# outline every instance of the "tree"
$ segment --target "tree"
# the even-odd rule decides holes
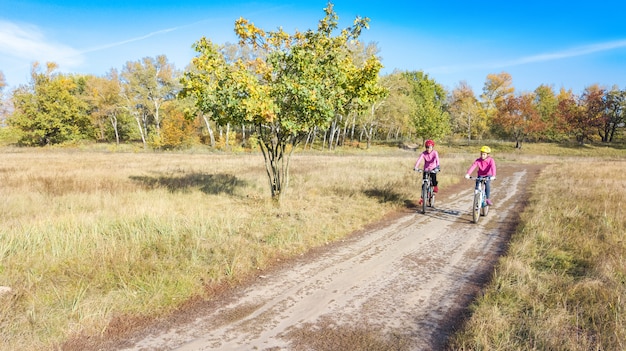
[[[604,122],[601,127],[600,134],[603,142],[612,142],[618,127],[623,126],[626,121],[626,91],[620,90],[616,87],[613,87],[610,91],[606,92],[605,99],[605,111]]]
[[[451,93],[448,111],[451,117],[451,127],[454,133],[465,134],[469,143],[473,137],[477,137],[483,133],[486,129],[486,119],[481,117],[482,109],[471,87],[463,80]]]
[[[515,147],[521,149],[523,140],[530,134],[537,133],[544,129],[540,114],[534,105],[535,93],[527,93],[519,96],[509,96],[501,103],[497,113],[493,121],[493,128],[500,130],[502,135],[513,138],[516,143]]]
[[[563,123],[558,117],[557,111],[558,103],[558,99],[552,88],[546,85],[541,85],[534,91],[535,95],[534,104],[536,109],[540,116],[541,122],[543,123],[544,127],[539,138],[550,141],[559,141],[565,138],[565,135],[560,131]]]
[[[39,72],[39,65],[34,63],[31,70],[31,81],[30,86],[22,86],[15,90],[12,97],[15,110],[9,120],[9,124],[21,131],[22,135],[19,143],[32,146],[41,146],[85,139],[92,135],[92,127],[87,111],[87,105],[79,96],[83,93],[84,83],[81,78],[52,73],[58,66],[53,63],[48,63],[46,72]]]
[[[512,78],[510,74],[505,72],[502,72],[498,74],[489,74],[483,88],[483,93],[481,96],[483,112],[482,115],[485,119],[485,125],[490,125],[497,112],[499,106],[508,96],[512,96],[514,93],[514,87],[512,87]]]
[[[316,31],[296,32],[291,36],[281,29],[273,32],[265,32],[241,17],[235,24],[235,31],[240,39],[239,45],[251,47],[253,52],[261,53],[249,59],[239,59],[229,64],[218,47],[204,37],[193,45],[199,54],[192,61],[195,69],[184,73],[181,96],[194,95],[200,110],[210,116],[220,125],[249,123],[253,125],[265,162],[272,198],[279,201],[288,187],[289,177],[289,159],[296,146],[303,141],[315,127],[327,128],[336,113],[343,113],[354,104],[363,104],[375,100],[380,92],[377,82],[379,72],[382,66],[375,56],[370,56],[361,67],[356,66],[347,49],[348,42],[358,39],[362,30],[368,26],[369,19],[357,17],[353,25],[341,31],[338,36],[332,36],[338,25],[338,18],[333,9],[333,5],[329,3]]]
[[[433,139],[440,138],[446,135],[450,132],[450,118],[447,111],[446,100],[446,92],[444,88],[421,71],[415,72],[405,72],[404,76],[411,87],[411,96],[415,103],[416,108],[412,116],[412,120],[417,136],[423,139],[431,138]]]
[[[563,128],[568,134],[573,136],[578,143],[582,144],[586,141],[592,141],[591,136],[595,133],[597,126],[593,116],[593,111],[590,115],[586,101],[594,101],[597,92],[593,92],[593,90],[586,89],[588,94],[583,97],[579,98],[570,92],[562,90],[558,97],[559,101],[557,111],[558,117],[564,121]]]
[[[582,133],[582,138],[581,142],[585,140],[592,140],[591,135],[598,131],[603,141],[606,141],[606,135],[601,132],[606,120],[606,104],[604,99],[606,90],[596,85],[590,85],[592,86],[586,87],[581,97],[581,101],[584,109],[584,113],[581,121],[584,125],[579,125],[578,131]]]
[[[179,74],[173,65],[169,63],[165,55],[160,55],[155,58],[146,57],[139,61],[131,62],[127,62],[124,67],[121,74],[122,80],[122,93],[126,101],[126,108],[135,116],[145,146],[150,126],[154,128],[154,143],[159,146],[161,134],[160,130],[162,121],[161,110],[162,106],[166,101],[175,99],[180,87],[178,80]]]
[[[87,100],[93,107],[91,113],[93,122],[98,132],[98,138],[101,140],[107,140],[107,125],[110,125],[114,134],[116,144],[120,144],[120,117],[124,112],[122,106],[123,102],[121,94],[121,87],[118,74],[116,70],[112,69],[106,77],[90,77],[87,81]]]
[[[352,123],[352,130],[354,130],[357,120],[361,116],[365,116],[369,115],[370,119],[374,118],[376,110],[382,105],[384,97],[388,94],[386,87],[379,82],[378,93],[375,94],[376,100],[363,101],[353,100],[344,110],[336,113],[328,131],[328,139],[329,149],[340,145],[340,140],[345,140],[348,130],[348,126]],[[350,55],[350,58],[356,67],[363,67],[367,62],[370,57],[376,57],[380,51],[376,43],[371,43],[364,45],[361,41],[347,41],[347,49]],[[369,133],[367,147],[371,147],[371,137],[372,133]]]
[[[165,149],[182,149],[190,147],[198,142],[198,135],[196,132],[198,128],[199,120],[193,118],[184,112],[187,104],[186,98],[169,102],[164,105],[164,110],[169,117],[163,121],[162,130],[161,147]]]
[[[358,121],[366,138],[368,149],[370,146],[374,135],[374,131],[379,128],[389,130],[395,129],[404,131],[407,135],[414,131],[414,127],[411,121],[411,116],[416,115],[416,101],[411,97],[412,87],[409,82],[404,76],[404,72],[397,71],[381,77],[380,84],[388,91],[388,95],[383,99],[374,103],[368,111],[359,115]]]

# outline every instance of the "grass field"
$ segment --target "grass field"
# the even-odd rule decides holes
[[[104,335],[111,320],[135,316],[153,317],[167,313],[194,296],[211,297],[212,286],[238,281],[280,260],[341,238],[418,198],[418,175],[411,170],[418,153],[391,148],[347,149],[331,152],[297,152],[292,160],[290,188],[279,206],[271,201],[261,154],[196,152],[176,153],[133,152],[129,150],[26,149],[6,148],[0,150],[0,208],[3,224],[0,230],[0,284],[5,292],[0,295],[0,350],[48,350],[79,333]],[[561,337],[577,337],[588,341],[577,345],[609,345],[598,334],[601,327],[612,332],[616,341],[624,343],[624,311],[619,302],[624,300],[624,207],[624,149],[600,147],[562,147],[547,145],[525,145],[522,152],[502,143],[493,147],[498,162],[550,163],[534,190],[534,196],[510,251],[511,256],[503,259],[491,285],[476,306],[465,331],[455,339],[456,347],[464,349],[505,349],[497,345],[510,345],[510,349],[520,349],[512,340],[533,340],[538,350],[549,343],[538,336],[547,326],[538,324],[536,331],[516,331],[515,322],[527,323],[518,316],[538,310],[553,329],[566,322],[568,333],[553,334],[553,343]],[[550,302],[520,303],[520,310],[485,307],[489,300],[501,307],[503,282],[511,282],[537,285],[555,293]],[[438,177],[441,189],[460,181],[466,168],[477,155],[473,146],[440,146],[443,171]],[[502,316],[506,330],[482,336],[484,309]],[[600,303],[611,308],[586,315],[586,304]],[[518,306],[519,298],[506,291],[505,305]],[[567,282],[573,285],[566,299],[556,297]],[[512,272],[526,278],[546,279],[527,281],[503,276]],[[529,285],[529,295],[550,296]],[[583,170],[594,169],[595,178]],[[553,316],[556,306],[565,308]],[[580,206],[587,200],[595,206]],[[523,293],[515,284],[511,289]],[[575,195],[562,197],[564,191]],[[559,181],[567,173],[567,182]]]
[[[626,350],[626,201],[626,163],[623,157],[602,159],[590,157],[553,163],[547,166],[532,190],[533,194],[528,207],[522,216],[522,222],[512,239],[507,255],[501,259],[495,270],[493,279],[482,295],[472,306],[472,316],[451,343],[451,350]]]

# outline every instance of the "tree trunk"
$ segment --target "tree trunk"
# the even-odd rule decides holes
[[[617,123],[614,123],[611,128],[609,139],[608,141],[611,142],[613,142],[614,137],[617,127]]]
[[[338,141],[338,146],[342,146],[346,144],[345,143],[347,138],[348,126],[347,122],[344,126],[342,135],[339,143],[339,139]]]
[[[289,184],[289,166],[291,157],[297,145],[298,141],[297,137],[293,136],[288,138],[290,140],[279,140],[274,136],[269,143],[261,136],[259,145],[263,155],[267,174],[271,192],[272,199],[280,203],[283,195]],[[287,143],[291,144],[290,152],[285,153]]]
[[[354,136],[356,124],[356,115],[353,115],[351,130],[350,140],[354,140]]]
[[[142,135],[142,137],[144,144],[144,148],[147,148],[147,144],[146,139],[148,135],[148,122],[147,124],[148,118],[148,114],[146,110],[144,109],[142,113],[142,117],[143,133],[146,135]]]
[[[225,146],[225,149],[230,150],[229,136],[230,132],[230,123],[227,123],[226,128]]]
[[[210,138],[210,145],[213,149],[215,146],[215,138],[214,133],[210,125],[210,123],[208,119],[205,114],[202,114],[202,117],[204,121],[208,131]]]
[[[154,117],[154,122],[157,136],[161,137],[160,136],[160,126],[161,124],[159,111],[160,107],[160,102],[157,100],[153,100],[154,110],[155,108]]]
[[[147,147],[146,138],[144,130],[142,126],[142,118],[140,118],[139,113],[138,111],[137,113],[133,113],[133,117],[134,116],[137,123],[139,132],[142,140],[143,146],[145,148]]]
[[[329,137],[328,141],[329,149],[330,150],[333,148],[335,132],[336,128],[336,119],[334,119],[329,129]]]
[[[468,147],[471,143],[471,116],[472,115],[468,114]]]
[[[308,147],[311,148],[313,140],[315,128],[316,128],[315,126],[312,130],[311,129],[307,135],[303,149],[307,150],[306,149],[310,142],[311,144],[311,146]]]
[[[318,128],[316,125],[313,129],[313,132],[309,148],[312,149],[313,146],[316,138],[317,136]]]
[[[118,128],[118,123],[117,116],[114,114],[113,114],[109,116],[111,123],[115,133],[116,140],[116,144],[118,145],[120,144],[120,140]]]

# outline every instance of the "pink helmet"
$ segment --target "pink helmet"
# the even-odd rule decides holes
[[[430,146],[434,147],[435,146],[435,142],[433,140],[429,139],[425,141],[425,147],[429,147]]]

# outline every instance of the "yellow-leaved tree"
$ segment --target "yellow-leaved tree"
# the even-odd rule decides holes
[[[236,21],[235,28],[242,51],[253,53],[230,61],[219,47],[203,37],[193,45],[198,53],[192,61],[192,69],[184,73],[182,95],[195,97],[198,109],[221,125],[234,124],[252,125],[264,157],[272,198],[279,201],[287,188],[289,180],[289,160],[295,147],[302,142],[315,127],[326,128],[337,113],[347,114],[348,110],[368,106],[386,92],[378,83],[378,75],[382,66],[378,58],[373,55],[357,65],[349,51],[349,43],[358,39],[363,29],[368,27],[369,19],[357,17],[352,26],[337,32],[338,18],[330,2],[324,10],[326,15],[319,23],[317,30],[288,34],[281,29],[271,32],[265,32],[243,18]]]
[[[512,85],[512,78],[510,74],[506,72],[502,72],[498,74],[488,74],[483,87],[483,94],[481,94],[482,104],[482,109],[479,122],[473,124],[476,126],[490,126],[499,109],[506,99],[508,97],[514,96],[515,89]],[[479,138],[480,140],[486,131],[480,131]]]

